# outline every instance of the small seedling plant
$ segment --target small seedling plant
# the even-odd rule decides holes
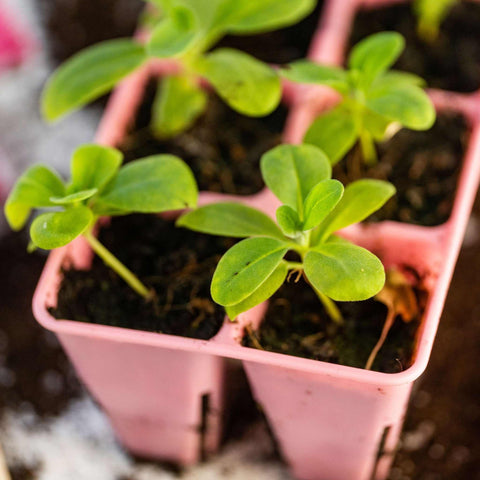
[[[417,30],[420,37],[425,41],[429,43],[434,43],[438,38],[440,31],[441,25],[447,17],[454,6],[459,3],[460,0],[415,0],[413,7],[414,7],[414,12],[417,18]]]
[[[159,19],[153,16],[151,36],[145,45],[134,39],[120,39],[108,41],[86,49],[69,60],[54,73],[43,92],[42,110],[45,120],[53,121],[83,106],[111,90],[121,80],[139,68],[149,59],[174,59],[179,67],[179,72],[164,79],[153,106],[152,125],[154,132],[160,137],[170,137],[187,129],[207,107],[207,95],[200,85],[201,79],[206,80],[226,103],[239,113],[255,117],[270,114],[278,105],[281,98],[281,84],[277,72],[268,65],[241,51],[230,48],[219,48],[212,51],[212,47],[227,34],[241,35],[263,33],[294,24],[313,10],[317,0],[148,0],[151,6],[160,9]]]
[[[211,204],[192,211],[179,218],[176,224],[199,232],[245,239],[233,246],[221,259],[212,279],[211,292],[213,300],[225,307],[230,319],[270,298],[290,275],[303,275],[314,290],[333,321],[341,323],[342,317],[334,301],[356,301],[368,299],[378,293],[385,283],[385,273],[382,263],[374,254],[335,235],[338,230],[363,220],[383,205],[396,192],[392,184],[377,180],[358,180],[345,188],[339,181],[331,179],[331,165],[326,155],[317,147],[309,145],[282,145],[266,153],[261,160],[261,171],[266,184],[283,204],[276,211],[276,222],[262,212],[242,204],[228,203]],[[285,257],[291,251],[298,259],[292,260]]]
[[[43,165],[32,166],[18,179],[5,204],[5,215],[12,230],[20,230],[25,226],[33,209],[46,209],[51,211],[42,213],[33,220],[30,228],[31,248],[54,249],[67,245],[81,234],[95,253],[141,296],[148,300],[155,295],[95,237],[93,230],[100,216],[114,216],[135,213],[156,213],[193,207],[197,204],[198,191],[192,172],[180,159],[171,155],[158,155],[134,161],[121,168],[123,156],[118,150],[96,145],[83,145],[74,152],[71,163],[71,180],[65,183],[54,171]]]
[[[282,70],[282,75],[292,81],[307,84],[325,85],[334,89],[341,95],[341,100],[335,108],[319,116],[310,127],[303,142],[317,146],[323,150],[334,164],[341,160],[350,149],[359,141],[364,161],[368,166],[377,163],[377,154],[375,142],[383,141],[399,126],[415,130],[427,130],[433,125],[436,116],[434,107],[422,87],[424,83],[422,79],[410,73],[389,70],[404,49],[404,39],[400,34],[393,32],[382,32],[366,38],[356,45],[349,56],[347,69],[319,64],[304,60],[292,63]]]

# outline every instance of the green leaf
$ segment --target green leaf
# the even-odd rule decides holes
[[[161,88],[159,89],[155,99],[152,111],[152,120],[151,127],[155,135],[159,138],[171,138],[188,129],[202,113],[206,110],[208,98],[206,92],[191,79],[184,76],[168,76],[161,81]]]
[[[117,39],[108,41],[88,48],[75,55],[56,70],[48,82],[42,96],[42,112],[45,119],[49,121],[53,121],[76,109],[81,107],[111,90],[117,83],[140,66],[147,58],[143,46],[133,41],[124,39]]]
[[[94,213],[98,217],[104,216],[107,217],[120,216],[127,215],[133,212],[129,210],[124,210],[108,206],[109,205],[95,203],[91,208]]]
[[[7,199],[5,206],[5,215],[10,227],[14,230],[20,230],[25,224],[28,219],[32,208],[53,206],[50,197],[61,196],[65,195],[65,188],[61,179],[53,171],[46,167],[41,165],[36,165],[28,169],[17,181]]]
[[[398,86],[393,88],[385,87],[381,87],[373,89],[369,92],[367,103],[368,108],[394,121],[398,121],[405,127],[415,130],[427,130],[434,124],[436,116],[435,109],[427,94],[421,89],[415,86],[403,87]]]
[[[195,17],[197,30],[207,31],[213,28],[216,22],[215,21],[216,16],[221,4],[225,2],[225,0],[174,0],[169,2],[169,7],[164,1],[164,8],[169,12],[169,16],[175,14],[175,9],[179,7],[183,7],[191,11]]]
[[[307,84],[316,84],[329,86],[343,94],[347,93],[349,88],[347,73],[342,69],[338,67],[322,65],[306,60],[300,60],[290,64],[285,68],[280,70],[281,75],[292,82]]]
[[[206,78],[213,86],[226,103],[238,112],[250,116],[257,117],[264,116],[272,112],[279,105],[281,98],[281,83],[278,75],[271,67],[245,53],[233,49],[223,48],[207,55],[197,61],[196,66],[198,73]]]
[[[271,238],[259,237],[244,240],[233,246],[221,259],[214,274],[211,286],[211,292],[213,300],[222,306],[230,306],[238,304],[254,293],[273,272],[277,268],[288,249],[285,243],[279,240]]]
[[[104,193],[97,200],[99,208],[109,207],[123,211],[146,213],[159,213],[164,211],[188,208],[196,206],[198,195],[196,183],[190,168],[180,159],[172,155],[156,155],[130,163],[123,167]]]
[[[261,161],[261,171],[266,184],[281,202],[297,211],[302,219],[304,201],[311,189],[322,180],[329,179],[331,175],[331,167],[327,157],[320,149],[310,145],[279,145],[262,156]]]
[[[414,11],[418,18],[418,23],[417,28],[420,36],[428,42],[434,42],[439,34],[440,25],[448,15],[451,8],[460,0],[416,0],[414,3]]]
[[[392,123],[391,119],[372,111],[368,109],[365,109],[363,119],[363,125],[365,129],[372,136],[374,140],[379,141],[384,141],[386,133],[388,128]]]
[[[308,251],[304,261],[304,270],[308,279],[317,290],[336,301],[359,301],[368,299],[375,295],[383,288],[385,281],[385,272],[381,261],[369,251],[354,245],[350,245],[339,243],[327,243]]]
[[[200,232],[209,234],[241,238],[255,236],[267,236],[283,238],[282,233],[273,220],[263,213],[256,209],[237,203],[218,203],[201,207],[190,212],[180,217],[177,221],[176,225]]]
[[[395,187],[391,184],[384,181],[369,179],[364,179],[353,182],[346,187],[342,199],[324,221],[321,226],[322,233],[321,238],[326,239],[331,234],[350,225],[360,222],[382,207],[396,192]]]
[[[72,194],[61,197],[50,197],[50,201],[55,204],[61,205],[65,205],[72,204],[78,202],[83,201],[94,196],[98,191],[97,187],[93,189],[85,190],[76,192]]]
[[[393,65],[403,51],[405,44],[404,38],[398,32],[381,32],[370,36],[361,41],[353,48],[349,58],[348,64],[350,69],[359,70],[366,84],[370,83],[379,75]]]
[[[387,87],[391,88],[399,86],[410,86],[425,87],[426,81],[420,77],[412,73],[392,70],[385,73],[376,79],[373,85],[373,88],[382,87]]]
[[[325,243],[334,243],[351,244],[351,242],[342,237],[335,235],[331,235],[325,239],[322,238],[322,232],[320,228],[315,228],[317,229],[312,230],[310,238],[310,245],[312,248]]]
[[[100,191],[109,183],[118,171],[121,165],[123,158],[123,154],[116,149],[92,144],[88,144],[77,148],[72,157],[71,166],[71,184],[68,189],[69,193],[92,189],[97,189]]]
[[[311,125],[304,138],[304,143],[314,145],[323,150],[333,165],[343,158],[346,154],[354,145],[358,138],[358,134],[354,118],[351,112],[342,105],[339,106],[318,117]]]
[[[302,223],[297,212],[293,209],[287,205],[281,205],[276,211],[276,215],[277,221],[283,232],[287,236],[292,238],[296,237],[298,233],[302,231]]]
[[[332,235],[327,239],[326,243],[337,243],[342,244],[351,245],[351,242],[348,240],[344,238],[337,235]]]
[[[176,10],[182,13],[183,21],[181,22],[172,17],[164,19],[153,31],[146,47],[148,55],[158,58],[172,58],[180,55],[186,52],[192,44],[197,34],[194,28],[194,18],[192,13],[188,9],[181,8]]]
[[[226,307],[226,312],[229,318],[233,320],[240,314],[262,303],[270,298],[283,284],[288,274],[288,265],[282,261],[268,278],[249,296],[241,302],[235,305]]]
[[[264,0],[260,1],[254,0],[230,0],[223,3],[223,10],[219,13],[223,21],[217,22],[227,26],[227,30],[233,34],[250,34],[267,32],[295,24],[310,13],[315,8],[316,0]]]
[[[90,209],[83,206],[68,209],[62,212],[47,213],[39,216],[32,223],[30,233],[32,241],[37,247],[48,250],[58,248],[66,245],[84,232],[91,224],[94,218]]]
[[[324,180],[311,190],[305,201],[304,214],[305,219],[303,226],[303,230],[306,231],[310,230],[320,224],[339,202],[343,194],[344,189],[342,184],[336,180]]]

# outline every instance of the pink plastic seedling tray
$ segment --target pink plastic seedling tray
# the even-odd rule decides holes
[[[449,221],[439,227],[422,227],[391,222],[349,228],[342,233],[355,242],[372,250],[381,257],[386,266],[412,266],[422,277],[430,295],[419,332],[412,366],[401,373],[385,374],[246,348],[240,345],[245,324],[259,325],[266,308],[264,304],[242,315],[236,323],[226,321],[217,335],[208,341],[53,319],[47,308],[55,305],[62,267],[71,264],[87,269],[92,255],[82,238],[51,253],[33,300],[34,313],[40,323],[57,334],[82,379],[110,416],[120,439],[134,452],[187,464],[197,461],[201,453],[213,452],[218,447],[224,408],[224,389],[225,357],[243,361],[256,399],[262,405],[285,457],[296,477],[303,480],[379,480],[386,477],[401,428],[412,385],[427,366],[440,317],[480,177],[480,96],[431,92],[438,109],[452,109],[465,115],[473,128],[463,164],[453,209]],[[172,69],[172,65],[153,62],[130,77],[114,93],[98,131],[97,142],[118,147],[130,128],[150,77]],[[298,143],[316,113],[334,100],[328,90],[286,85],[285,100],[291,107],[284,135],[285,142]],[[325,19],[313,40],[311,58],[340,62],[342,51],[326,59],[337,42],[332,32],[347,32],[358,2],[336,0],[327,2]],[[201,193],[201,204],[228,199],[256,206],[272,215],[278,204],[271,193],[266,190],[256,195],[242,198],[210,193]]]

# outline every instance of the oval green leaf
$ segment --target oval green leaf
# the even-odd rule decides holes
[[[65,188],[62,181],[55,172],[42,165],[36,165],[29,168],[17,181],[7,199],[4,210],[6,218],[10,226],[14,230],[20,230],[25,224],[30,214],[32,208],[53,206],[53,202],[49,199],[52,197],[65,195]]]
[[[380,260],[370,252],[357,246],[340,243],[326,243],[308,252],[304,261],[305,274],[314,287],[322,293],[336,301],[358,301],[365,300],[374,296],[383,288],[385,281],[385,273],[384,268]]]
[[[288,250],[285,242],[271,238],[258,237],[244,240],[235,245],[221,258],[213,277],[211,287],[212,300],[223,306],[230,306],[238,304],[254,293],[273,272],[277,267]]]
[[[411,86],[421,87],[423,88],[426,84],[425,80],[417,75],[407,72],[391,70],[378,77],[372,86],[373,88],[384,87],[392,88],[400,86],[408,87]]]
[[[92,144],[88,144],[80,147],[73,153],[71,164],[71,184],[68,189],[70,193],[92,189],[97,189],[100,191],[108,184],[118,171],[121,165],[123,158],[123,154],[119,151],[113,148]]]
[[[350,69],[359,70],[366,85],[371,83],[375,78],[394,64],[402,52],[405,46],[405,41],[402,35],[396,32],[381,32],[369,36],[355,45],[349,57],[348,64]]]
[[[75,55],[56,70],[48,82],[42,95],[42,111],[44,118],[48,121],[53,121],[101,96],[109,91],[121,80],[140,66],[147,58],[143,46],[131,40],[125,39],[117,39],[108,41],[88,48]]]
[[[197,32],[193,29],[194,21],[193,14],[187,9],[181,8],[182,14],[185,18],[185,22],[180,22],[173,17],[164,19],[153,31],[147,45],[147,53],[151,56],[158,58],[172,58],[185,53],[192,44],[195,39]]]
[[[395,87],[386,87],[376,88],[369,92],[367,102],[367,106],[375,112],[400,123],[404,126],[413,130],[426,130],[432,127],[435,121],[436,115],[435,109],[429,97],[421,88],[413,86],[399,86]]]
[[[190,169],[181,159],[172,155],[156,155],[132,162],[123,167],[108,187],[97,200],[99,208],[111,207],[125,212],[156,213],[171,210],[182,209],[196,206],[198,195],[197,185]]]
[[[307,144],[313,145],[323,150],[329,159],[332,165],[334,165],[345,156],[348,151],[352,148],[357,140],[358,136],[357,128],[351,112],[342,105],[341,105],[320,116],[312,123],[305,136],[303,141]]]
[[[262,303],[270,298],[283,284],[288,274],[288,265],[282,261],[268,278],[248,297],[241,302],[235,305],[225,307],[228,316],[232,321],[240,314]]]
[[[301,222],[297,212],[288,205],[281,205],[276,211],[276,215],[277,221],[283,232],[287,236],[293,238],[297,236],[302,230],[302,222]]]
[[[344,189],[342,183],[336,180],[324,180],[311,190],[305,201],[304,214],[305,219],[302,230],[307,231],[319,225],[333,209],[338,203],[342,197]]]
[[[191,79],[184,76],[168,76],[161,81],[160,86],[153,105],[151,127],[155,136],[159,138],[170,138],[188,129],[205,110],[207,106],[208,96],[204,90]]]
[[[38,216],[32,223],[30,231],[31,239],[36,246],[43,249],[49,250],[61,247],[66,245],[84,232],[91,224],[94,218],[90,209],[80,205],[79,207],[71,208],[61,212],[48,213]]]
[[[363,119],[363,127],[374,140],[380,142],[384,140],[389,126],[392,125],[392,120],[369,109],[365,109]]]
[[[228,17],[220,22],[230,33],[237,34],[250,34],[267,32],[291,25],[295,24],[310,13],[315,8],[316,0],[264,0],[260,1],[244,0],[231,0],[223,3],[223,12],[221,12],[222,17]]]
[[[264,116],[272,112],[279,105],[281,98],[281,84],[279,76],[271,67],[245,53],[233,49],[223,48],[205,56],[196,63],[197,72],[206,78],[228,105],[238,112],[248,116],[257,117]]]
[[[306,60],[301,60],[290,64],[286,67],[280,70],[281,75],[287,79],[293,82],[305,84],[315,84],[328,86],[342,93],[347,93],[349,87],[347,74],[343,69],[333,66],[322,65]]]
[[[50,200],[53,203],[59,205],[65,205],[72,204],[78,202],[83,201],[90,198],[95,195],[99,190],[95,188],[93,189],[79,191],[62,197],[51,197]]]
[[[211,30],[216,24],[215,19],[221,4],[225,3],[225,0],[172,0],[174,1],[166,0],[160,0],[169,15],[174,16],[178,15],[178,7],[182,7],[189,10],[195,16],[196,29],[201,30],[205,32]]]
[[[335,208],[324,221],[321,226],[322,233],[321,238],[326,239],[333,233],[348,226],[362,221],[380,208],[395,194],[396,190],[392,184],[384,181],[369,179],[364,179],[353,182],[346,187],[342,198]]]
[[[282,233],[273,220],[263,213],[256,209],[237,203],[218,203],[201,207],[190,212],[182,216],[177,220],[176,225],[200,232],[215,235],[234,237],[239,238],[259,236],[268,236],[282,238]]]
[[[281,202],[296,210],[301,219],[303,214],[303,203],[311,189],[321,181],[331,177],[331,168],[329,160],[323,151],[312,145],[279,145],[262,156],[261,161],[261,170],[265,183]]]

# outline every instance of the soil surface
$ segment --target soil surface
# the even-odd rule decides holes
[[[265,319],[257,332],[247,331],[243,340],[244,345],[269,351],[360,368],[364,368],[371,351],[379,339],[387,314],[387,308],[382,304],[373,300],[358,302],[337,302],[344,319],[344,327],[339,327],[327,316],[315,292],[302,280],[297,283],[286,283],[272,298]],[[416,331],[419,324],[418,320],[407,323],[397,318],[388,336],[373,365],[372,370],[388,373],[396,373],[404,370],[410,366]]]
[[[150,215],[131,215],[112,219],[111,225],[100,230],[99,239],[117,258],[135,273],[146,286],[155,290],[156,298],[148,303],[135,292],[96,255],[93,261],[92,267],[89,271],[70,269],[65,271],[59,294],[57,308],[52,311],[57,319],[65,319],[203,339],[209,339],[217,333],[223,322],[225,314],[224,309],[215,304],[210,296],[210,282],[220,257],[235,242],[230,239],[199,234],[175,227],[173,222]]]
[[[439,38],[433,43],[425,42],[418,37],[416,29],[417,21],[412,12],[411,3],[362,11],[357,15],[350,40],[350,47],[368,35],[382,31],[399,31],[406,39],[406,49],[393,68],[414,73],[419,75],[426,80],[428,86],[431,87],[462,92],[471,92],[480,88],[480,44],[479,39],[480,5],[467,1],[463,1],[454,6],[441,28]]]
[[[288,63],[307,56],[311,41],[319,22],[321,12],[324,2],[320,0],[315,9],[311,14],[295,25],[272,32],[257,35],[245,36],[227,36],[215,47],[225,47],[236,48],[250,54],[259,59],[269,63],[278,64]]]
[[[389,181],[395,185],[397,193],[382,209],[370,217],[369,221],[392,220],[427,226],[443,224],[450,216],[462,163],[468,144],[470,129],[464,118],[457,114],[439,114],[435,125],[428,131],[421,132],[403,129],[386,142],[378,144],[378,163],[372,167],[367,167],[362,160],[360,150],[357,146],[342,160],[334,167],[333,176],[346,184],[361,178],[375,178]]]
[[[280,143],[287,113],[286,108],[281,106],[272,114],[263,118],[253,118],[240,115],[231,109],[215,95],[211,94],[207,110],[189,130],[169,140],[160,140],[153,135],[150,129],[151,110],[157,82],[151,82],[147,89],[145,98],[139,110],[133,131],[119,148],[124,152],[126,161],[162,153],[174,154],[183,159],[192,169],[200,189],[224,193],[246,195],[256,193],[262,189],[264,184],[260,174],[259,164],[262,154]]]
[[[129,37],[134,33],[137,23],[137,17],[146,4],[141,0],[78,0],[74,1],[64,0],[35,0],[45,31],[49,54],[55,63],[60,63],[84,48],[102,41],[120,37]]]

